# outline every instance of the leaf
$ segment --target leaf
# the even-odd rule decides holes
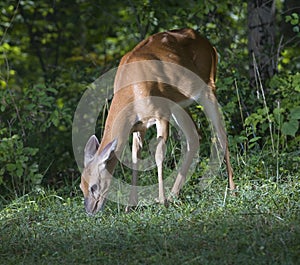
[[[28,103],[25,107],[26,109],[30,111],[30,110],[34,110],[36,106],[35,104],[31,103],[29,105]]]
[[[245,136],[238,136],[237,138],[238,142],[242,143],[242,142],[247,140],[248,138]]]
[[[294,90],[300,92],[300,73],[295,73],[297,74],[293,75],[291,80],[292,82],[292,87],[293,87],[296,89]]]
[[[249,143],[252,143],[257,141],[262,138],[258,136],[259,137],[255,137],[251,139],[250,139]]]
[[[285,17],[285,22],[287,22],[291,21],[292,17],[289,15]]]
[[[47,91],[50,92],[54,93],[52,94],[57,94],[58,93],[57,89],[51,87],[47,87]]]
[[[295,135],[299,127],[299,121],[294,119],[291,120],[287,122],[284,122],[281,130],[284,135],[290,135],[294,137],[295,137]]]
[[[296,27],[293,27],[293,32],[299,33],[300,29],[298,26],[294,26]]]
[[[22,167],[20,166],[19,166],[16,171],[16,175],[19,177],[21,177],[22,176],[24,171]]]
[[[300,119],[300,106],[298,106],[290,110],[290,117],[291,121],[293,119],[297,120],[295,119]]]
[[[16,167],[16,165],[11,163],[9,163],[9,165],[8,163],[6,167],[9,172],[11,172],[15,171]]]

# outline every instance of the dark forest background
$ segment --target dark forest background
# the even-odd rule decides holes
[[[279,175],[290,170],[299,172],[300,156],[299,143],[300,95],[300,5],[298,0],[216,1],[209,0],[197,1],[188,1],[128,0],[124,1],[66,0],[18,1],[2,0],[0,5],[0,194],[2,203],[6,203],[15,198],[28,192],[36,187],[48,187],[69,192],[79,183],[80,173],[73,156],[72,143],[72,119],[78,103],[87,86],[110,69],[117,66],[122,56],[147,36],[165,30],[186,27],[194,28],[209,39],[218,50],[219,60],[217,79],[217,93],[226,121],[231,151],[235,157],[247,154],[259,154],[260,161],[263,153],[267,163],[274,164],[274,175]],[[99,123],[99,131],[103,125]]]

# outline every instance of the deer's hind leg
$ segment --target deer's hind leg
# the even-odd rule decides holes
[[[196,127],[194,122],[190,116],[186,111],[185,115],[182,112],[178,113],[174,112],[173,117],[177,124],[183,132],[185,136],[186,140],[186,150],[185,157],[177,176],[175,182],[171,191],[171,196],[178,196],[179,193],[186,180],[187,175],[192,163],[199,148],[199,139],[200,137],[199,132]],[[173,198],[171,197],[168,199],[170,200]]]

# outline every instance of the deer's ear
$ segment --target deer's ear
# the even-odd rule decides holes
[[[114,140],[107,144],[101,152],[99,156],[100,162],[103,163],[107,162],[114,154],[115,149],[116,151],[117,143],[118,143],[117,139],[114,139]]]
[[[99,146],[99,142],[96,136],[94,135],[92,135],[89,139],[85,147],[84,152],[84,167],[86,167],[93,159],[97,151]]]

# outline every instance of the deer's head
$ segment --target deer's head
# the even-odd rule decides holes
[[[102,149],[102,151],[99,151],[99,142],[96,135],[91,136],[86,145],[84,151],[84,167],[81,178],[81,182],[80,187],[83,193],[84,197],[84,204],[86,212],[90,214],[94,214],[103,208],[112,178],[111,173],[106,169],[110,159],[114,156],[114,152],[116,148],[117,144],[117,140],[113,140]]]

